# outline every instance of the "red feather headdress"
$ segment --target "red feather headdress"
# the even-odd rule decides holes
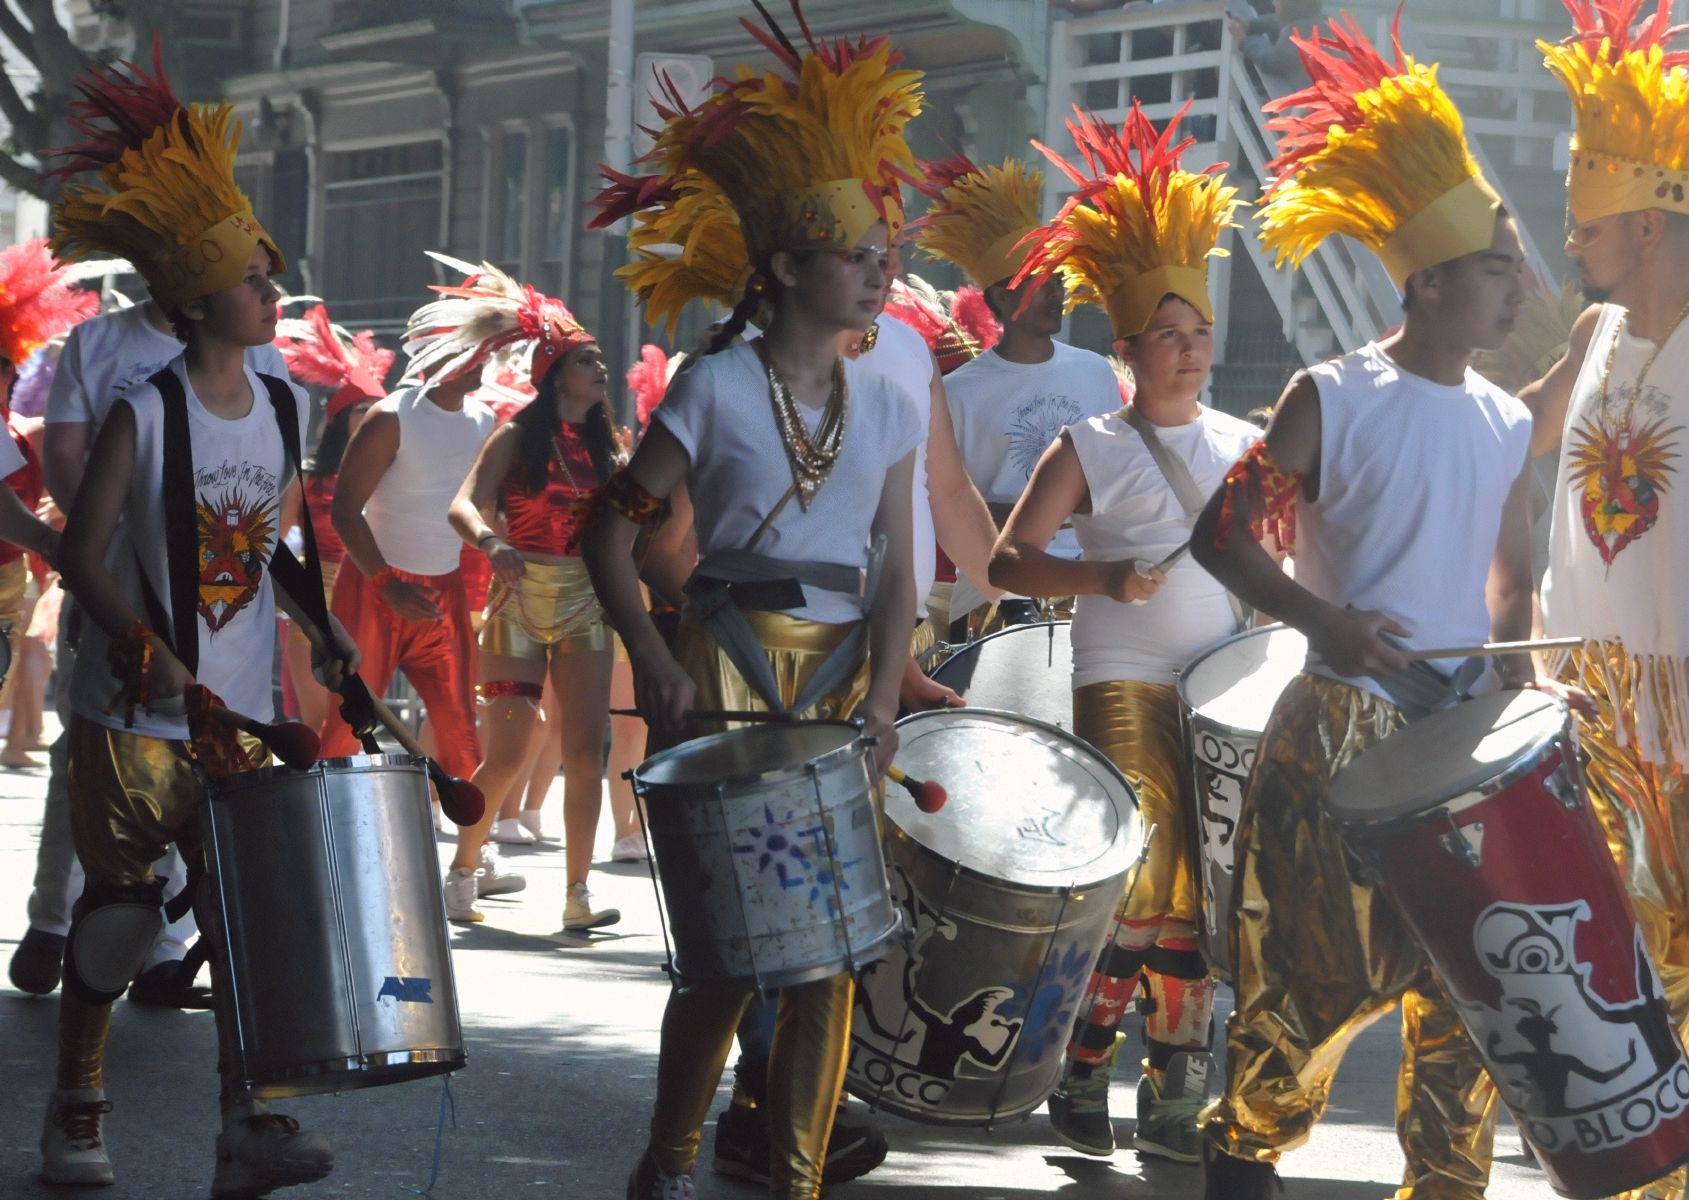
[[[404,349],[411,358],[406,377],[449,380],[482,366],[497,352],[525,343],[533,346],[528,375],[537,389],[554,363],[575,348],[595,340],[560,300],[544,295],[530,285],[520,284],[494,265],[483,263],[480,271],[454,287],[431,285],[430,289],[445,297],[420,307],[408,321]]]
[[[16,368],[47,341],[100,311],[99,294],[72,286],[64,280],[44,239],[32,239],[0,250],[0,351]]]
[[[354,335],[330,321],[325,306],[318,304],[307,310],[302,319],[280,321],[275,342],[294,378],[301,382],[337,389],[327,402],[326,417],[331,420],[348,407],[362,399],[381,399],[386,393],[384,381],[395,360],[395,352],[375,345],[373,331],[366,330]]]

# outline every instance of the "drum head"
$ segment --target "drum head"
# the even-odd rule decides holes
[[[809,761],[849,746],[859,737],[858,727],[850,723],[818,721],[753,725],[688,741],[646,760],[633,773],[640,784],[648,786],[687,786],[756,780],[800,767]]]
[[[955,690],[970,706],[1020,713],[1065,729],[1072,726],[1072,658],[1069,632],[1071,623],[1063,621],[1012,626],[970,644],[949,658],[932,673],[932,679]]]
[[[1536,690],[1501,692],[1475,699],[1421,720],[1392,735],[1344,769],[1333,781],[1327,805],[1335,818],[1347,824],[1374,824],[1414,816],[1506,776],[1514,768],[1537,761],[1540,751],[1566,728],[1566,708],[1562,702]]]
[[[1218,644],[1203,653],[1181,673],[1178,688],[1186,707],[1215,723],[1237,731],[1260,734],[1280,694],[1305,665],[1307,641],[1301,632],[1280,624],[1243,632]]]
[[[938,782],[948,793],[947,803],[935,814],[922,813],[904,788],[887,784],[885,812],[911,838],[943,858],[991,879],[1037,888],[1059,888],[1105,881],[1127,869],[1142,846],[1136,798],[1123,775],[1087,743],[1057,728],[1013,713],[971,709],[919,713],[898,722],[900,741],[895,763],[912,778]]]

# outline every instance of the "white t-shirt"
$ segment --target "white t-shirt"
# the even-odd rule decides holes
[[[145,381],[183,353],[183,345],[172,335],[160,332],[147,321],[143,304],[97,316],[74,327],[67,338],[49,393],[44,420],[48,423],[90,423],[96,433],[112,404],[130,388]],[[247,368],[285,380],[290,376],[278,348],[269,343],[246,350]]]
[[[741,345],[701,359],[677,377],[654,416],[680,441],[690,457],[688,481],[701,557],[720,548],[742,548],[792,484],[789,462],[775,420],[765,371],[753,346]],[[887,471],[917,448],[926,431],[904,393],[880,376],[865,371],[858,362],[844,360],[849,399],[842,447],[827,480],[816,493],[806,512],[794,496],[754,549],[773,558],[866,567],[870,532]],[[843,594],[805,587],[806,606],[788,612],[795,617],[833,625],[861,618],[859,601]],[[812,436],[823,412],[799,406]]]
[[[169,365],[182,380],[186,392],[199,520],[201,561],[198,681],[220,696],[229,707],[263,722],[272,719],[271,667],[276,639],[275,604],[267,568],[276,543],[280,497],[292,475],[267,388],[249,365],[246,374],[254,396],[250,412],[238,420],[224,420],[205,411],[187,381],[185,364],[180,355]],[[163,402],[156,388],[142,382],[123,397],[135,412],[137,432],[135,467],[121,522],[106,561],[134,612],[152,626],[140,581],[141,568],[165,614],[170,614],[162,476]],[[72,685],[72,706],[78,715],[112,729],[124,729],[122,706],[107,711],[120,689],[108,666],[109,638],[96,624],[85,623]],[[132,734],[179,740],[189,736],[180,698],[147,711],[137,707]],[[297,407],[301,445],[311,406],[305,391],[290,383]],[[155,631],[173,639],[174,625]]]
[[[1008,362],[990,349],[945,377],[945,388],[959,449],[970,477],[988,503],[1014,504],[1021,496],[1039,459],[1065,427],[1118,410],[1122,405],[1118,381],[1105,357],[1056,341],[1052,359],[1035,365]],[[1047,553],[1072,560],[1080,557],[1079,545],[1071,530],[1061,530],[1052,541]]]
[[[868,372],[885,378],[906,395],[914,407],[922,431],[914,468],[912,525],[913,529],[914,571],[918,617],[926,615],[926,602],[936,577],[936,533],[932,515],[927,475],[927,441],[930,431],[932,398],[930,388],[937,367],[929,347],[918,332],[888,313],[877,318],[880,331],[873,349],[859,357],[858,362]]]
[[[1490,639],[1490,618],[1485,592],[1507,494],[1526,464],[1531,431],[1531,415],[1522,403],[1469,368],[1463,385],[1441,385],[1403,370],[1373,342],[1351,354],[1308,369],[1318,388],[1322,423],[1319,498],[1313,504],[1297,501],[1296,581],[1333,605],[1382,612],[1410,631],[1404,641],[1412,648],[1481,645]],[[1430,664],[1447,674],[1459,666],[1459,660],[1438,660]],[[1373,679],[1344,680],[1385,696]],[[1339,678],[1310,656],[1308,670]]]
[[[441,576],[458,569],[464,543],[448,521],[449,508],[498,421],[490,407],[467,397],[458,411],[443,410],[427,398],[425,389],[407,386],[380,401],[370,412],[395,412],[400,426],[400,443],[394,458],[370,495],[363,513],[385,561],[399,570],[425,576]]]
[[[1235,632],[1235,617],[1223,587],[1188,554],[1166,571],[1167,581],[1144,605],[1130,605],[1096,593],[1077,597],[1072,625],[1073,687],[1123,679],[1165,685],[1203,649]],[[1086,481],[1093,512],[1073,515],[1071,522],[1086,561],[1143,560],[1158,563],[1189,539],[1184,510],[1141,438],[1121,410],[1068,427]],[[1229,469],[1262,434],[1253,424],[1205,407],[1197,420],[1181,426],[1157,428],[1160,439],[1169,452],[1186,463],[1203,493],[1213,494]]]

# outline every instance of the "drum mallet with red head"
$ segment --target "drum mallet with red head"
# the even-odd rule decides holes
[[[309,769],[317,760],[321,743],[316,732],[303,723],[286,721],[267,724],[218,704],[212,704],[205,709],[206,715],[226,726],[248,734],[260,742],[286,766],[302,770]]]
[[[944,788],[934,781],[925,781],[913,779],[894,765],[887,768],[887,773],[890,778],[908,791],[919,809],[926,813],[935,813],[947,802],[947,794]]]

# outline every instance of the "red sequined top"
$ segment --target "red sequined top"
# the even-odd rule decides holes
[[[564,422],[553,442],[553,452],[548,469],[546,485],[539,494],[529,495],[522,483],[520,462],[514,462],[501,487],[501,498],[509,544],[518,551],[558,557],[578,557],[578,549],[572,554],[567,548],[575,533],[574,500],[597,489],[598,478],[582,435],[584,425]]]
[[[337,564],[343,559],[345,552],[339,536],[332,525],[331,512],[338,476],[316,476],[306,475],[304,483],[304,496],[307,503],[320,561],[324,563]]]

